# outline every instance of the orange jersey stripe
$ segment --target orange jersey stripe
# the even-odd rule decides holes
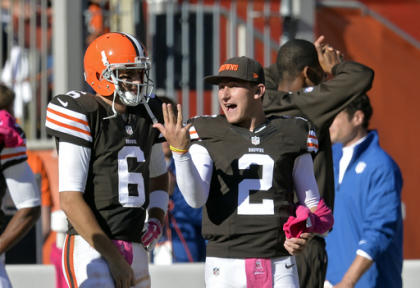
[[[88,126],[89,124],[88,122],[75,117],[70,116],[65,114],[52,109],[48,107],[47,110],[48,111],[52,113],[62,117],[82,124]]]
[[[74,280],[74,283],[75,287],[78,287],[77,281],[75,273],[73,259],[74,259],[73,254],[74,256],[74,236],[70,237],[70,251],[69,255],[71,255],[70,262],[69,260],[70,266],[70,271],[69,271],[71,276]]]
[[[76,131],[87,135],[91,136],[91,133],[88,131],[66,124],[63,123],[55,120],[48,117],[46,117],[46,120],[59,126]],[[84,122],[86,121],[81,120],[77,122],[83,121]]]
[[[67,283],[70,285],[71,285],[71,281],[69,272],[69,268],[67,264],[68,263],[69,255],[68,251],[69,239],[69,235],[66,235],[66,237],[63,249],[64,249],[64,256],[63,254],[64,260],[63,258],[64,269],[65,275],[67,279]]]
[[[78,287],[74,267],[73,256],[74,258],[74,236],[70,235],[67,235],[66,238],[64,249],[65,249],[64,258],[64,263],[65,271],[68,283],[69,284],[71,288],[76,287]]]
[[[2,155],[1,154],[0,159],[6,159],[15,157],[19,156],[26,155],[26,153],[24,150],[23,152],[14,153],[12,154]]]

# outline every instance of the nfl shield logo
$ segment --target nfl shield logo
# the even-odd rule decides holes
[[[128,126],[125,126],[126,133],[131,136],[133,134],[133,130],[131,126],[130,125],[126,125]]]
[[[259,145],[260,143],[260,137],[256,136],[252,136],[254,137],[251,137],[251,143],[254,145]]]
[[[220,273],[220,271],[218,267],[213,267],[213,275],[218,276]]]
[[[262,264],[260,259],[257,259],[255,263],[255,266],[256,270],[263,270]]]

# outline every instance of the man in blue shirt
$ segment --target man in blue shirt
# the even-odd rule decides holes
[[[398,166],[392,159],[379,145],[377,132],[368,130],[369,121],[372,114],[372,108],[367,95],[362,95],[349,104],[344,110],[337,115],[330,128],[330,133],[333,146],[333,154],[335,183],[334,226],[326,239],[328,256],[329,260],[326,279],[336,287],[402,287],[401,271],[403,258],[402,254],[403,232],[401,209],[401,199],[402,177]]]

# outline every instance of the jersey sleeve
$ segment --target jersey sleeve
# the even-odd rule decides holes
[[[319,146],[318,143],[318,138],[313,125],[310,121],[302,117],[294,117],[289,120],[295,121],[295,125],[294,125],[289,128],[293,130],[289,131],[296,134],[297,143],[300,148],[302,154],[306,153],[317,154]]]
[[[315,125],[321,129],[330,125],[337,114],[357,97],[365,93],[371,88],[372,83],[374,76],[374,70],[357,62],[345,61],[333,67],[333,78],[318,85],[304,88],[296,92],[291,96],[294,102],[299,108]]]
[[[310,128],[312,129],[309,129],[307,139],[307,151],[311,153],[317,153],[318,151],[319,146],[318,142],[318,138],[314,129]]]
[[[189,129],[189,135],[191,143],[196,143],[200,141],[201,141],[200,137],[197,130],[196,125],[199,118],[200,117],[193,117],[188,120],[187,123],[192,124],[190,128]]]
[[[199,116],[189,119],[189,123],[193,124],[192,125],[189,130],[190,139],[192,143],[199,142],[210,139],[221,139],[225,136],[227,127],[227,122],[223,116],[218,115],[210,116],[206,115],[204,116]]]
[[[0,157],[1,161],[1,167],[2,171],[7,168],[27,160],[26,151],[26,140],[25,135],[23,131],[20,127],[15,121],[14,117],[5,110],[0,110],[0,141],[1,153]]]
[[[189,129],[189,133],[191,143],[192,142],[196,142],[201,140],[196,129],[194,125],[192,125]]]
[[[46,119],[46,128],[48,134],[57,138],[62,141],[91,148],[92,140],[93,142],[92,135],[91,126],[89,122],[89,114],[83,109],[83,105],[81,105],[82,97],[91,97],[80,94],[71,94],[70,93],[63,95],[58,95],[53,98],[48,105]]]

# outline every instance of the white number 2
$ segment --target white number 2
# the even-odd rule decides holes
[[[238,214],[243,215],[274,215],[274,203],[273,199],[263,199],[262,203],[251,203],[249,198],[250,190],[263,191],[269,190],[272,186],[274,164],[274,160],[269,155],[263,154],[244,154],[238,161],[238,168],[242,170],[247,169],[253,164],[262,166],[262,179],[244,179],[239,183],[238,192]]]
[[[118,189],[119,195],[119,201],[123,207],[138,207],[142,206],[145,202],[145,194],[144,179],[142,173],[134,172],[129,172],[128,162],[128,158],[135,158],[139,162],[145,162],[144,152],[137,146],[125,146],[119,151],[118,156],[118,169],[119,185]],[[129,195],[129,185],[132,184],[137,185],[137,195]]]

